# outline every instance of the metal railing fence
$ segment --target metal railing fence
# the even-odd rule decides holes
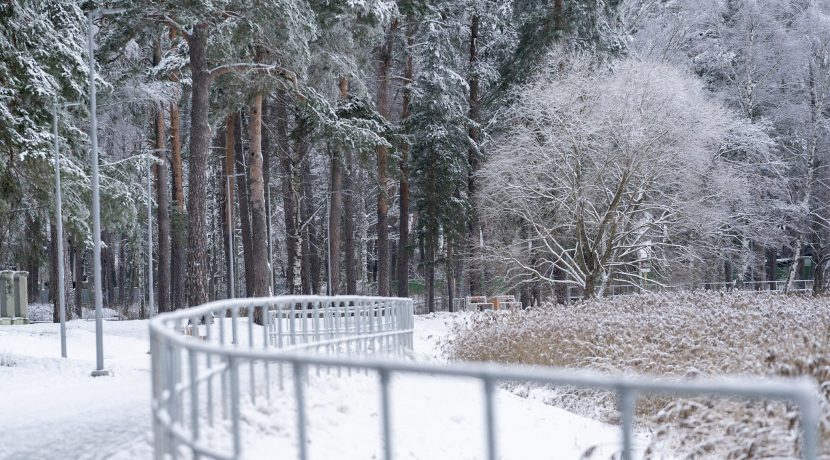
[[[409,374],[465,378],[480,380],[483,394],[484,444],[487,460],[499,459],[495,391],[500,382],[515,381],[609,390],[617,394],[621,424],[621,459],[632,460],[634,451],[634,419],[637,396],[643,394],[736,396],[793,401],[800,409],[802,458],[816,460],[819,411],[816,386],[806,380],[760,380],[736,379],[671,382],[642,377],[606,375],[572,370],[474,363],[446,366],[413,362],[399,358],[413,347],[413,300],[396,298],[291,296],[285,297],[221,301],[161,315],[150,321],[150,334],[152,355],[154,448],[156,459],[179,457],[233,459],[243,456],[245,443],[240,430],[240,405],[246,395],[255,405],[259,398],[270,399],[273,385],[283,391],[285,375],[290,372],[296,408],[298,459],[308,460],[307,414],[305,403],[310,368],[319,372],[373,372],[378,376],[380,408],[379,423],[381,458],[392,460],[395,456],[390,383],[392,375]],[[204,435],[209,430],[227,430],[227,445],[216,445],[215,436]],[[242,371],[248,367],[246,383]],[[271,379],[274,366],[278,375]]]

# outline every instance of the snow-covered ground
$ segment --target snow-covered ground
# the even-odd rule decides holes
[[[105,321],[105,362],[113,377],[89,378],[95,359],[94,322],[71,321],[68,328],[69,360],[59,359],[59,327],[53,323],[0,327],[0,429],[4,433],[0,442],[0,459],[76,458],[81,459],[150,458],[150,376],[146,321]],[[476,459],[484,457],[481,383],[468,380],[396,375],[392,384],[394,445],[397,459]],[[380,459],[377,377],[361,375],[312,375],[308,389],[309,449],[311,459]],[[597,446],[597,458],[606,458],[619,447],[619,429],[499,389],[496,398],[501,459],[557,459],[578,458],[587,449]],[[243,437],[249,458],[273,458],[275,452],[292,459],[297,446],[292,392],[273,391],[270,403],[243,407]],[[436,343],[458,316],[441,314],[416,317],[415,359],[426,361],[440,360]]]

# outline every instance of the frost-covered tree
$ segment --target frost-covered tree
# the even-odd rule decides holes
[[[407,133],[411,140],[411,166],[419,215],[418,230],[424,242],[428,311],[435,311],[435,270],[438,259],[439,241],[442,236],[446,247],[451,247],[464,234],[468,210],[466,191],[467,149],[469,145],[468,128],[467,84],[465,76],[459,73],[458,47],[457,27],[443,11],[437,11],[425,18],[419,38],[422,44],[416,57],[419,64],[409,116],[406,120]]]
[[[625,59],[607,68],[585,55],[564,53],[549,59],[546,72],[518,92],[516,104],[508,111],[508,122],[514,128],[500,137],[481,173],[481,206],[486,220],[498,223],[485,247],[489,262],[504,267],[507,278],[516,283],[541,280],[554,284],[576,285],[584,289],[587,296],[601,295],[612,282],[639,284],[643,279],[642,264],[650,263],[665,280],[674,265],[696,260],[699,242],[717,240],[719,231],[733,219],[727,199],[751,199],[746,193],[749,161],[739,165],[728,157],[736,148],[750,152],[764,149],[765,133],[744,124],[721,105],[707,97],[699,82],[670,66]],[[567,280],[556,276],[556,269],[564,271]]]
[[[12,263],[12,254],[6,251],[9,240],[21,234],[16,230],[24,228],[23,217],[35,210],[51,208],[53,147],[52,122],[54,104],[85,99],[87,68],[84,58],[86,28],[83,13],[74,1],[39,1],[25,2],[11,1],[0,6],[0,121],[0,149],[3,157],[0,166],[0,264]],[[84,217],[87,206],[85,200],[89,186],[84,184],[87,169],[83,152],[86,135],[73,125],[74,117],[62,111],[59,129],[66,189],[64,214],[70,230],[81,234],[86,228]],[[37,220],[46,216],[37,211]]]

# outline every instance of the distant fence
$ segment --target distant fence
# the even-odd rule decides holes
[[[654,283],[649,283],[644,285],[630,284],[621,284],[606,286],[603,296],[629,295],[645,292],[652,292],[686,290],[733,290],[761,292],[784,292],[788,281],[744,281],[736,280],[731,282],[720,282],[667,285],[662,285]],[[795,280],[789,292],[804,293],[813,291],[813,280]],[[567,303],[583,299],[583,289],[577,286],[569,286],[567,290]]]
[[[807,460],[817,459],[818,405],[815,386],[804,380],[745,380],[668,382],[629,376],[611,376],[552,368],[475,364],[437,365],[418,363],[399,358],[413,347],[414,318],[411,298],[289,296],[272,298],[227,300],[160,315],[150,322],[152,364],[152,408],[155,458],[182,457],[232,459],[243,457],[247,441],[242,436],[240,406],[245,397],[253,403],[270,399],[272,391],[284,390],[289,377],[296,408],[297,459],[308,460],[306,392],[311,369],[319,373],[370,371],[378,375],[381,406],[379,417],[380,449],[385,460],[394,458],[395,436],[391,424],[390,378],[395,374],[462,377],[477,380],[482,384],[485,430],[482,434],[488,460],[498,459],[497,415],[494,394],[499,382],[516,381],[606,389],[617,393],[621,414],[621,453],[624,460],[632,459],[634,430],[633,423],[636,398],[645,393],[733,396],[790,400],[799,405],[802,425],[802,455]],[[254,325],[256,317],[262,325]]]

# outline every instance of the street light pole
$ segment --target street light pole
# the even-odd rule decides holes
[[[99,175],[97,136],[97,128],[94,43],[93,19],[98,11],[88,13],[88,40],[90,108],[91,122],[90,126],[92,179],[92,207],[93,229],[93,262],[94,296],[96,331],[96,369],[92,372],[92,376],[105,376],[110,374],[104,367],[102,326],[103,316],[101,278],[101,237],[100,214]]]
[[[62,211],[59,144],[58,133],[58,109],[59,105],[56,102],[53,106],[53,125],[54,147],[56,218],[56,256],[53,263],[57,263],[58,280],[51,281],[57,284],[55,292],[57,297],[57,304],[59,309],[60,323],[61,358],[67,358],[66,330],[66,321],[64,283],[63,242]]]
[[[66,323],[65,292],[65,269],[63,261],[64,250],[63,245],[62,195],[61,190],[60,157],[58,126],[59,109],[67,107],[80,105],[80,103],[68,103],[60,104],[56,102],[53,105],[53,130],[54,152],[55,179],[56,221],[56,259],[53,263],[57,264],[57,271],[58,279],[51,282],[57,283],[56,290],[56,300],[59,313],[61,328],[60,327],[61,354],[62,358],[67,358]]]
[[[93,19],[102,15],[122,13],[124,9],[114,10],[104,10],[100,9],[88,12],[88,48],[89,68],[90,126],[92,181],[91,185],[92,191],[93,246],[93,258],[94,296],[96,331],[96,369],[91,373],[93,377],[109,375],[109,371],[104,369],[103,340],[102,330],[103,318],[101,275],[101,234],[100,211],[99,173],[98,152],[95,71],[94,40]]]

